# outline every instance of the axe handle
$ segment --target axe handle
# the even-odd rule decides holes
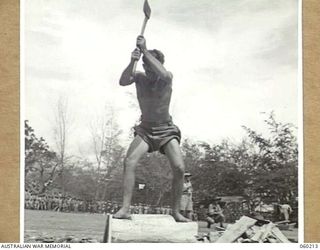
[[[139,61],[135,61],[133,67],[132,72],[132,74],[133,76],[136,71],[137,63]]]
[[[144,34],[144,33],[148,19],[149,18],[145,17],[143,23],[140,35],[143,36]]]
[[[146,16],[145,16],[142,27],[140,35],[143,36],[144,34],[144,33],[148,19]],[[137,65],[137,62],[139,61],[135,61],[133,67],[132,73],[135,73]]]

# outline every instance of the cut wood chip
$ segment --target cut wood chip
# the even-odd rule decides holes
[[[224,233],[216,242],[219,243],[230,243],[234,242],[251,227],[258,221],[256,220],[246,216],[243,216],[234,224],[229,227]]]
[[[219,234],[210,234],[210,242],[225,243],[237,242],[242,243],[290,243],[286,236],[281,232],[277,225],[271,222],[270,221],[261,225],[260,221],[246,216],[242,216],[235,224],[228,226],[225,232],[219,232],[223,234],[219,238]]]

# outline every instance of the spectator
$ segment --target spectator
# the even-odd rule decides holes
[[[280,207],[279,206],[280,210],[280,214],[284,217],[284,220],[289,221],[289,217],[292,212],[292,209],[290,205],[288,204],[282,204],[284,205],[279,205]]]
[[[183,193],[181,198],[180,207],[180,211],[182,215],[191,220],[192,220],[193,208],[192,194],[193,190],[192,188],[191,179],[190,181],[192,175],[189,173],[185,173],[184,176]]]
[[[223,225],[224,219],[225,221],[225,216],[223,215],[223,211],[218,203],[221,199],[220,198],[216,198],[209,204],[208,209],[207,223],[207,228],[210,228],[212,224],[216,223],[220,223],[220,227],[224,227]]]

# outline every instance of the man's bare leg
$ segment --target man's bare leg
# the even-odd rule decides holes
[[[184,171],[185,169],[183,159],[178,141],[175,139],[173,139],[167,143],[164,147],[164,150],[165,154],[169,160],[173,173],[172,188],[172,215],[177,222],[189,222],[190,220],[184,217],[180,212],[180,203],[183,189],[184,175]]]
[[[186,212],[185,218],[186,217],[191,220],[193,219],[193,212],[189,210]]]
[[[124,161],[123,187],[123,205],[121,209],[117,213],[113,215],[114,218],[123,219],[130,219],[131,216],[129,210],[131,203],[132,196],[135,182],[135,170],[138,162],[143,155],[147,152],[149,147],[147,143],[138,135],[137,135],[132,142],[128,149],[127,154]]]

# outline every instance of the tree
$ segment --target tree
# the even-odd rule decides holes
[[[48,188],[51,184],[54,178],[58,165],[56,153],[50,149],[48,145],[42,137],[38,138],[35,134],[33,129],[26,119],[25,124],[25,170],[26,188],[38,193],[44,193]]]
[[[183,157],[185,165],[186,171],[192,172],[196,172],[198,167],[200,166],[204,156],[203,152],[201,151],[201,147],[200,145],[195,143],[190,140],[186,139],[187,140],[184,140],[181,146],[182,154],[183,152]]]
[[[170,203],[172,175],[170,166],[168,161],[166,157],[158,152],[151,154],[146,154],[139,162],[137,167],[136,176],[136,187],[138,187],[138,183],[145,184],[145,188],[142,190],[137,189],[136,193],[134,198],[135,202],[143,202],[152,204],[157,205],[168,204]]]
[[[104,155],[104,151],[106,144],[106,137],[108,133],[110,122],[108,122],[111,110],[106,107],[103,114],[92,121],[90,125],[90,130],[92,138],[93,148],[94,153],[96,161],[96,169],[94,173],[95,183],[95,196],[94,194],[95,199],[99,199],[99,192],[101,188],[101,183],[103,179],[101,177],[101,172],[103,161]]]
[[[63,182],[65,194],[71,195],[74,197],[80,198],[84,200],[93,200],[95,197],[95,180],[93,172],[93,163],[85,159],[78,159],[75,162],[73,157],[73,163],[68,166],[64,171],[64,184]],[[58,179],[56,183],[58,186],[62,186],[61,179]]]
[[[120,138],[122,131],[119,127],[117,123],[116,116],[113,107],[109,106],[106,110],[104,115],[100,121],[98,122],[96,127],[91,128],[97,165],[96,177],[97,183],[97,188],[95,196],[96,199],[100,198],[105,200],[110,196],[110,192],[108,195],[108,189],[110,189],[110,181],[113,177],[113,171],[121,167],[122,165],[124,154],[124,148],[120,144]]]
[[[265,121],[270,131],[270,137],[267,138],[248,128],[244,127],[247,132],[249,139],[253,146],[253,149],[250,155],[251,160],[248,166],[245,170],[250,179],[248,183],[248,188],[251,192],[261,197],[270,197],[274,199],[288,201],[294,199],[298,191],[298,147],[296,138],[293,132],[294,126],[289,123],[281,123],[276,121],[273,111]]]
[[[59,98],[56,104],[54,116],[53,130],[54,138],[56,145],[57,156],[59,164],[58,172],[58,176],[61,180],[60,181],[63,194],[65,192],[64,187],[64,171],[70,158],[71,157],[67,155],[66,150],[68,142],[71,125],[71,118],[68,109],[68,102],[66,98],[60,97]]]
[[[288,123],[277,122],[273,113],[270,113],[265,122],[270,132],[268,138],[247,127],[243,127],[247,132],[247,137],[242,139],[241,143],[235,144],[225,140],[218,144],[211,145],[205,142],[192,143],[189,141],[185,141],[182,147],[187,168],[193,175],[192,181],[194,189],[194,197],[196,201],[204,200],[211,196],[235,195],[239,195],[251,198],[260,197],[267,197],[273,200],[285,200],[287,201],[296,197],[298,189],[298,149],[296,137],[294,135],[294,127]]]

